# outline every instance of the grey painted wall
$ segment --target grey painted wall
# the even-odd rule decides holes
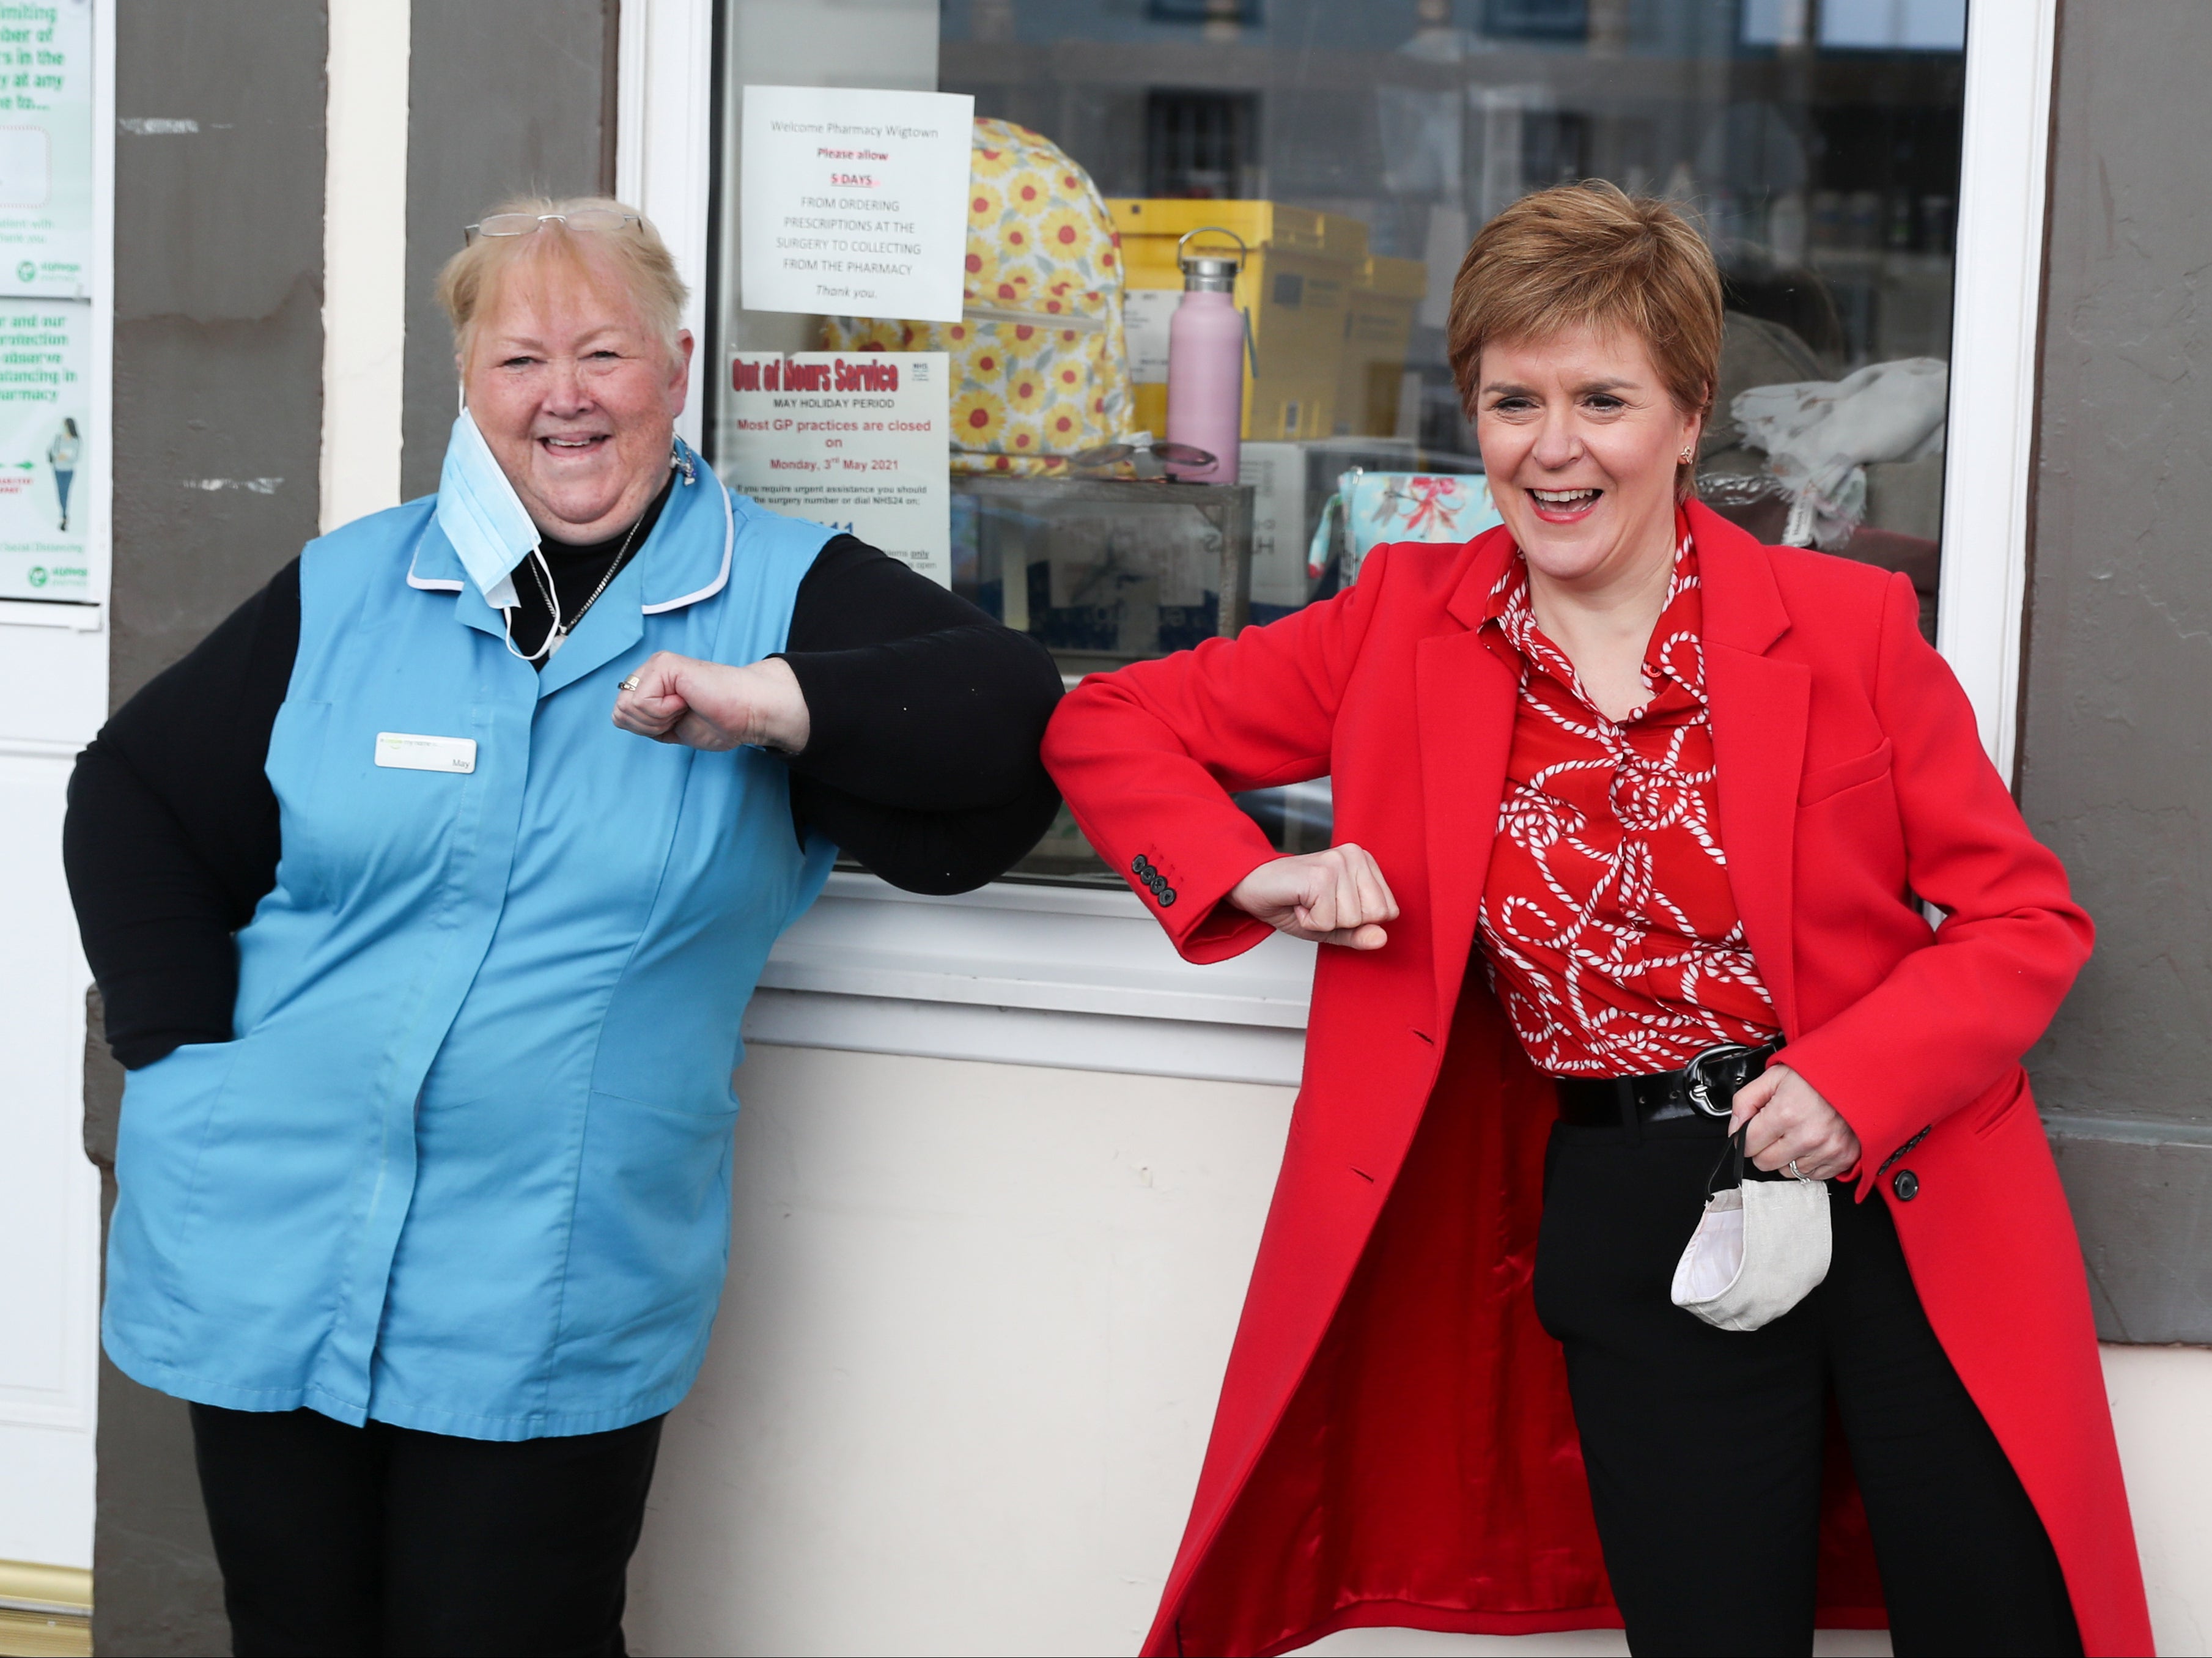
[[[2212,8],[2197,0],[2069,0],[2061,11],[2041,407],[2020,793],[2032,825],[2062,855],[2101,932],[2097,953],[2032,1064],[2085,1243],[2101,1331],[2111,1340],[2212,1343],[2212,106],[2201,84],[2212,55]]]
[[[118,701],[188,648],[316,532],[321,404],[324,8],[288,0],[124,0],[118,9],[118,109],[121,118],[191,118],[197,133],[117,133],[113,699]]]
[[[117,104],[120,118],[191,118],[195,133],[117,133],[114,558],[111,699],[117,703],[186,650],[316,532],[321,404],[325,8],[293,0],[122,0],[118,8]],[[101,1361],[94,1631],[97,1651],[150,1655],[226,1653],[229,1637],[194,1479],[184,1406],[132,1382]],[[88,1062],[87,1147],[110,1176],[119,1073],[94,1042]]]
[[[526,191],[557,196],[611,192],[613,183],[613,72],[617,0],[414,0],[410,38],[406,329],[402,495],[409,499],[434,490],[456,405],[450,331],[431,291],[439,269],[462,242],[462,227],[505,196]]]

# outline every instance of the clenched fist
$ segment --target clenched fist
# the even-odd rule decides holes
[[[1828,1180],[1849,1171],[1860,1159],[1860,1144],[1851,1127],[1814,1087],[1785,1065],[1776,1063],[1735,1093],[1730,1132],[1747,1127],[1745,1154],[1759,1169],[1769,1171],[1785,1169],[1794,1159],[1798,1175],[1808,1180]]]
[[[1276,859],[1257,867],[1228,894],[1231,905],[1295,938],[1364,950],[1380,949],[1388,940],[1382,923],[1397,920],[1400,909],[1373,856],[1354,844],[1344,843],[1319,853]]]
[[[613,721],[622,731],[714,752],[750,744],[794,755],[805,748],[811,732],[809,713],[797,678],[785,660],[771,658],[743,667],[708,662],[666,652],[655,653],[623,685],[613,709]]]

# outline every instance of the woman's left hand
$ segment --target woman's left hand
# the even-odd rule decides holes
[[[614,708],[613,722],[623,730],[664,742],[716,752],[749,744],[793,755],[805,749],[811,732],[809,714],[796,674],[782,659],[768,659],[743,667],[706,661],[659,651],[623,683]]]
[[[1748,1124],[1745,1145],[1747,1157],[1761,1170],[1782,1170],[1795,1159],[1799,1175],[1812,1180],[1827,1180],[1849,1171],[1860,1159],[1860,1143],[1850,1126],[1816,1090],[1785,1065],[1773,1065],[1736,1092],[1730,1122],[1730,1133]]]

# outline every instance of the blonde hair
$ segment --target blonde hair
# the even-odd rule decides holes
[[[594,210],[631,216],[633,222],[616,231],[574,231],[558,221],[544,223],[531,234],[499,237],[476,236],[449,258],[439,274],[434,291],[453,326],[457,354],[465,359],[475,320],[496,287],[497,280],[519,261],[530,257],[559,258],[591,271],[591,255],[599,254],[652,327],[674,355],[689,292],[665,243],[651,222],[628,205],[604,196],[554,197],[525,195],[503,200],[480,216],[486,220],[498,214],[570,215]]]
[[[1476,236],[1456,273],[1447,327],[1447,351],[1464,408],[1473,416],[1482,350],[1489,342],[1541,340],[1580,325],[1625,329],[1641,337],[1678,410],[1701,417],[1710,414],[1717,379],[1723,321],[1723,284],[1704,237],[1672,203],[1651,197],[1631,197],[1608,182],[1592,180],[1550,187],[1523,197],[1494,217]],[[1686,500],[1695,489],[1695,459],[1677,465],[1676,495]]]

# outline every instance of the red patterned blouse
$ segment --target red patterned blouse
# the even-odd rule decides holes
[[[1715,760],[1705,695],[1697,552],[1680,515],[1675,570],[1641,670],[1650,700],[1619,725],[1597,711],[1567,656],[1536,627],[1524,563],[1517,557],[1491,597],[1484,629],[1490,647],[1517,668],[1521,686],[1507,780],[1478,920],[1492,986],[1531,1060],[1551,1075],[1612,1078],[1673,1070],[1716,1043],[1760,1044],[1779,1029],[1771,1001],[1753,963],[1729,887],[1718,831]]]

